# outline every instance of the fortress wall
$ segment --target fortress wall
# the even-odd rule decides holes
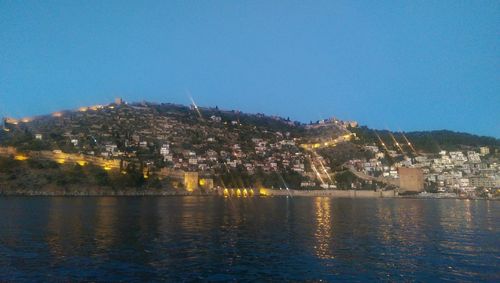
[[[283,190],[265,190],[266,195],[273,196],[298,196],[319,197],[324,196],[331,197],[335,197],[358,198],[367,198],[390,197],[396,197],[397,193],[393,190],[387,191],[375,191],[353,190],[289,190],[291,191]]]

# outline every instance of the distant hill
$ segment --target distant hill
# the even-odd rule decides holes
[[[361,144],[380,144],[377,134],[384,143],[393,149],[394,143],[391,134],[398,143],[408,150],[412,150],[408,147],[406,139],[412,144],[415,149],[419,152],[437,153],[441,150],[466,150],[470,148],[476,148],[482,146],[486,146],[498,149],[500,149],[500,140],[492,137],[474,135],[467,133],[457,132],[446,130],[425,131],[403,132],[391,132],[387,130],[377,130],[362,126],[363,127],[349,128],[349,130],[355,133],[358,137]]]

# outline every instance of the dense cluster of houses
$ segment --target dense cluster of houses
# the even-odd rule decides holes
[[[385,156],[392,153],[386,153],[376,145],[368,145],[364,147],[373,153],[374,158],[366,160],[351,160],[350,163],[354,165],[357,170],[371,176],[391,178],[395,179],[399,178],[398,171],[399,167],[421,168],[424,174],[425,180],[429,187],[436,189],[439,192],[452,192],[462,194],[473,195],[477,193],[484,193],[489,194],[493,193],[500,188],[500,166],[498,158],[491,154],[489,147],[480,147],[476,150],[458,151],[442,151],[437,154],[422,154],[412,157],[405,156],[400,154],[400,160],[391,165],[387,164]]]
[[[179,105],[143,103],[127,104],[118,99],[115,103],[81,108],[76,111],[57,112],[50,117],[38,117],[25,122],[10,120],[6,122],[7,129],[9,123],[29,129],[37,140],[51,143],[65,152],[80,153],[86,156],[95,156],[112,160],[120,160],[126,163],[140,163],[147,167],[147,171],[162,174],[175,171],[198,172],[202,175],[209,175],[233,169],[244,170],[250,174],[260,171],[265,173],[270,172],[288,170],[307,176],[307,152],[298,146],[299,139],[290,132],[270,131],[264,125],[261,129],[257,125],[241,123],[237,118],[228,119],[223,115],[225,111],[219,111],[220,115],[215,114],[205,117],[199,116],[194,109]],[[278,119],[267,116],[266,119]]]

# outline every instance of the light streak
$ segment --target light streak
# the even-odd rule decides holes
[[[191,96],[189,92],[188,91],[188,95],[193,107],[195,108],[196,112],[197,112],[200,119],[203,119],[202,115],[192,96]]]
[[[326,184],[318,171],[316,167],[313,163],[311,163],[311,167],[317,176],[319,180],[320,180],[323,185],[327,185]]]
[[[405,154],[405,153],[402,148],[397,141],[392,133],[389,130],[389,134],[394,143],[400,151],[401,153]]]
[[[383,142],[381,138],[378,134],[378,133],[374,131],[374,132],[382,146],[383,146],[386,152],[388,152],[388,149],[384,142]]]
[[[412,145],[408,139],[405,135],[404,133],[401,133],[403,137],[407,143],[408,145],[411,149],[416,156],[417,154],[417,152],[413,145]]]
[[[330,175],[327,171],[326,168],[321,160],[318,157],[318,162],[319,162],[322,169],[324,173],[325,173],[329,180],[332,184],[334,183]],[[319,156],[318,155],[314,150],[313,153],[315,156]]]

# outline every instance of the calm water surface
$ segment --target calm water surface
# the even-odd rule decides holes
[[[0,197],[0,281],[175,281],[252,281],[265,279],[280,281],[329,281],[340,280],[369,281],[377,280],[392,281],[500,281],[500,201],[484,201],[404,199],[261,198],[227,199],[212,197],[47,197]]]

